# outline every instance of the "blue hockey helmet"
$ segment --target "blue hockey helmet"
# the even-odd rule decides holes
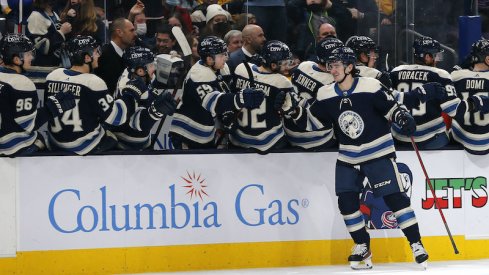
[[[70,59],[72,65],[83,65],[85,62],[85,55],[93,56],[95,49],[99,49],[99,43],[91,36],[78,35],[73,38],[67,43],[67,48]],[[100,49],[98,53],[101,54]]]
[[[218,54],[227,53],[227,46],[225,42],[220,38],[216,36],[207,36],[200,40],[197,49],[199,55],[202,60],[204,60],[208,57],[210,56],[211,57]]]
[[[427,54],[433,55],[437,53],[443,52],[443,48],[442,50],[440,43],[436,40],[429,37],[421,37],[416,39],[413,43],[413,53],[416,57],[421,58],[425,58],[423,57]]]
[[[481,63],[485,62],[485,57],[489,55],[489,40],[483,39],[481,39],[472,44],[471,52],[472,60],[473,63]]]
[[[375,43],[370,37],[364,36],[352,36],[347,40],[345,44],[346,46],[351,48],[357,55],[358,56],[362,53],[369,54],[371,50],[378,52],[378,49]]]
[[[35,51],[34,45],[28,37],[23,34],[16,34],[8,33],[3,37],[0,48],[0,53],[5,64],[12,64],[14,56],[18,56],[23,61],[23,54],[27,52],[32,52],[34,55]]]
[[[149,49],[144,47],[138,46],[134,46],[127,49],[124,53],[122,57],[125,64],[130,72],[134,73],[138,68],[146,68],[146,65],[154,63],[155,57],[154,53]]]
[[[276,40],[270,40],[272,41],[267,41],[262,50],[262,55],[265,65],[269,66],[273,63],[279,64],[282,61],[288,60],[292,60],[292,53],[289,47],[284,43],[280,41]]]
[[[316,45],[316,49],[317,59],[318,63],[324,64],[329,61],[328,60],[328,59],[331,54],[331,52],[337,48],[344,46],[344,43],[340,40],[334,37],[327,37],[323,39]]]
[[[334,49],[335,50],[332,51],[327,63],[341,62],[345,65],[355,64],[356,62],[356,57],[355,52],[350,48],[345,46]]]

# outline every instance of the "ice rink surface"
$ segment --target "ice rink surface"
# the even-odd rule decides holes
[[[420,266],[414,263],[392,263],[374,264],[373,269],[367,270],[352,270],[348,265],[322,266],[299,267],[287,268],[246,269],[242,270],[201,271],[199,272],[181,272],[159,273],[141,273],[147,275],[227,275],[248,275],[252,274],[275,275],[329,275],[372,274],[415,275],[489,275],[489,259],[486,260],[463,261],[429,262],[428,268],[425,270]]]

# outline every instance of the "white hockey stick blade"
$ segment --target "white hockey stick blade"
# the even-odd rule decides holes
[[[174,26],[172,29],[172,33],[177,41],[182,51],[184,56],[188,56],[191,55],[191,48],[185,36],[180,27]]]

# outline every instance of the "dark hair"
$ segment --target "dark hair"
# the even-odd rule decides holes
[[[113,20],[110,26],[110,33],[111,35],[114,34],[116,29],[123,29],[125,24],[125,20],[127,20],[127,19],[123,17],[116,18],[118,19]]]
[[[164,34],[168,34],[171,40],[175,40],[175,38],[172,32],[172,26],[166,23],[161,23],[163,24],[158,24],[156,30],[155,35],[156,37],[159,33]]]

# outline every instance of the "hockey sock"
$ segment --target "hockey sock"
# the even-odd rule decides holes
[[[418,225],[415,214],[413,210],[410,206],[410,201],[408,197],[403,193],[397,193],[389,195],[383,197],[385,202],[389,208],[393,211],[396,218],[399,226],[410,243],[411,244],[420,241],[421,238]]]
[[[370,242],[370,237],[365,227],[365,223],[363,215],[360,211],[359,194],[354,192],[348,192],[346,193],[340,193],[338,196],[338,201],[339,209],[343,217],[346,226],[354,242],[358,244],[365,243],[369,246]]]

